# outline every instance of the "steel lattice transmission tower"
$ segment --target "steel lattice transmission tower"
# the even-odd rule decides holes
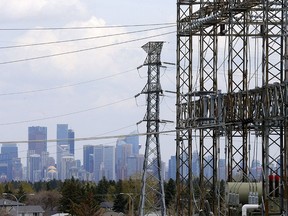
[[[162,170],[160,150],[159,133],[159,125],[160,121],[159,116],[159,98],[162,93],[160,82],[160,70],[161,64],[160,55],[162,50],[163,42],[149,42],[142,47],[148,54],[146,59],[144,65],[148,66],[148,81],[141,93],[147,95],[147,111],[143,121],[147,121],[147,134],[146,139],[144,160],[141,192],[139,212],[141,216],[151,213],[155,213],[164,216],[166,212],[164,193],[164,186],[162,174]]]
[[[219,182],[219,162],[221,155],[225,157],[225,164],[226,170],[225,181],[233,183],[238,182],[244,183],[256,180],[251,174],[251,161],[258,157],[262,165],[262,183],[261,210],[264,215],[288,215],[288,209],[288,154],[287,150],[288,138],[287,110],[288,98],[288,7],[287,0],[177,0],[177,111],[176,121],[177,198],[177,215],[191,215],[202,211],[216,215],[232,215],[238,204],[229,200],[230,194],[221,194]],[[192,170],[193,152],[197,151],[199,158],[199,177]],[[259,152],[251,153],[251,143],[258,148]],[[219,80],[219,74],[224,74],[225,78]],[[280,180],[279,184],[274,182],[275,178]],[[200,193],[194,192],[200,189]]]

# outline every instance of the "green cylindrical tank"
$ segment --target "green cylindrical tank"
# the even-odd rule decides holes
[[[226,185],[226,192],[227,202],[229,202],[229,197],[237,197],[238,200],[238,194],[239,196],[239,203],[242,204],[248,204],[250,198],[250,204],[252,199],[253,201],[251,202],[255,204],[255,202],[259,203],[260,202],[256,200],[261,200],[262,192],[262,182],[227,182]]]

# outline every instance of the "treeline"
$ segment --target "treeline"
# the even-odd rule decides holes
[[[47,216],[57,212],[64,212],[79,216],[95,216],[102,215],[106,208],[112,207],[115,212],[119,212],[128,213],[132,205],[135,212],[137,212],[140,198],[141,188],[141,181],[136,179],[113,181],[109,181],[104,178],[96,184],[95,182],[82,181],[72,178],[63,182],[56,180],[52,180],[48,182],[38,182],[34,183],[14,181],[0,184],[0,192],[2,197],[13,200],[13,196],[8,194],[13,194],[19,201],[28,205],[40,205],[44,209]],[[176,188],[175,181],[171,179],[164,184],[166,205],[168,210],[174,211]],[[5,197],[2,194],[6,193]],[[109,205],[114,204],[113,207]]]

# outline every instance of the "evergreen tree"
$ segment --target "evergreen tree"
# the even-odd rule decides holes
[[[72,203],[72,207],[70,212],[72,215],[81,216],[98,216],[103,215],[100,205],[98,205],[96,201],[93,197],[93,193],[92,192],[88,192],[83,198],[83,199],[79,204],[75,203]]]
[[[95,199],[100,203],[104,201],[105,201],[105,196],[107,195],[109,188],[109,183],[105,177],[103,179],[99,181],[97,186],[96,189]]]
[[[113,210],[117,212],[125,212],[125,207],[127,204],[127,199],[125,199],[123,194],[121,194],[122,192],[122,180],[119,180],[116,184],[116,189],[115,194],[116,192],[116,197],[114,201]]]
[[[9,194],[7,193],[13,194],[12,188],[12,184],[8,182],[8,183],[5,184],[4,189],[4,193],[6,193]]]
[[[83,189],[79,180],[75,180],[73,177],[71,180],[66,180],[60,190],[60,192],[62,195],[62,197],[59,202],[60,203],[59,210],[61,211],[70,213],[72,209],[72,205],[78,204],[80,203],[82,198],[83,198],[83,193],[84,195]]]
[[[116,212],[125,212],[126,210],[127,203],[127,199],[125,198],[123,194],[117,194],[115,199],[114,201],[113,210]]]
[[[164,184],[165,196],[165,203],[168,208],[171,204],[175,203],[174,202],[176,193],[176,184],[174,180],[170,178],[168,182]]]

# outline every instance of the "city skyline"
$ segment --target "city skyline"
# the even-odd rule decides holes
[[[87,180],[98,181],[105,177],[110,180],[128,179],[134,175],[142,173],[144,159],[144,155],[139,151],[141,148],[137,131],[133,131],[126,135],[116,138],[114,144],[110,143],[105,145],[101,144],[88,145],[84,145],[82,149],[76,149],[76,151],[81,152],[83,156],[82,161],[73,154],[75,143],[74,144],[75,132],[68,124],[56,124],[57,136],[53,141],[56,143],[54,150],[56,154],[50,154],[48,147],[50,142],[47,138],[48,128],[43,126],[34,126],[28,127],[28,142],[27,140],[28,150],[26,156],[26,162],[19,154],[19,149],[17,143],[7,143],[1,145],[1,164],[7,164],[0,169],[0,173],[2,181],[6,179],[9,180],[26,180],[31,182],[35,182],[55,178],[63,181],[72,177]],[[164,177],[167,167],[163,161],[163,172]],[[16,167],[20,174],[12,172]],[[17,162],[16,165],[13,161]]]
[[[29,150],[29,145],[39,144],[43,143],[45,147],[42,146],[41,149],[47,149],[50,155],[54,157],[57,162],[57,126],[57,125],[61,125],[67,127],[67,137],[58,137],[60,140],[66,144],[71,141],[72,138],[68,136],[72,134],[75,136],[75,133],[73,129],[68,129],[68,124],[60,124],[56,124],[54,129],[56,133],[55,137],[48,138],[49,132],[52,129],[45,126],[29,126],[27,132],[27,139],[23,140],[17,140],[0,142],[0,147],[2,144],[9,145],[17,145],[20,159],[26,164],[27,154]],[[123,139],[117,137],[123,137],[127,136],[127,138],[123,138],[128,140],[133,139],[134,135],[138,135],[138,131],[131,129],[133,130],[125,134],[120,134],[109,136],[101,135],[93,137],[74,137],[76,140],[80,139],[81,141],[73,141],[76,143],[72,143],[76,146],[72,149],[75,151],[75,157],[83,162],[83,157],[82,153],[84,146],[89,145],[117,145],[117,142],[121,142]],[[135,152],[144,154],[144,148],[146,136],[141,133],[139,136],[139,142],[140,146],[138,146],[138,151],[136,146],[134,146],[132,151]],[[46,132],[41,135],[34,136],[28,135],[33,131],[37,131],[41,130]],[[167,153],[162,159],[166,164],[174,152],[173,151],[171,155]],[[26,144],[27,150],[22,150],[24,145]],[[91,138],[86,141],[82,141],[81,138],[85,139],[87,138]],[[34,140],[37,140],[37,142],[30,142]],[[79,146],[78,143],[82,143]],[[68,133],[69,131],[73,133]]]

